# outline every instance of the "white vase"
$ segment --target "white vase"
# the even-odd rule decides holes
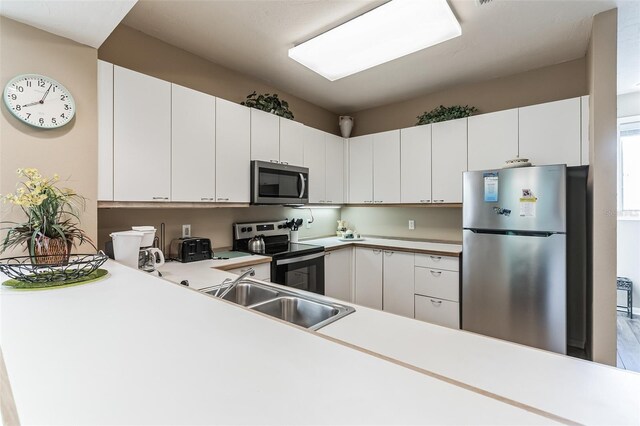
[[[353,117],[349,116],[340,116],[339,119],[339,125],[341,132],[342,137],[347,138],[350,136],[353,126]]]

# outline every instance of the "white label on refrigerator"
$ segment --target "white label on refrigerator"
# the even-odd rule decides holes
[[[519,201],[520,201],[520,217],[536,217],[536,211],[537,199],[533,193],[530,189],[522,189],[522,196]]]
[[[484,182],[484,202],[498,202],[498,188],[499,180],[497,172],[483,172]]]

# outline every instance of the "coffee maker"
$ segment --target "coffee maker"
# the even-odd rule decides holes
[[[154,275],[160,276],[160,273],[157,269],[166,263],[161,249],[153,247],[156,231],[156,229],[152,226],[133,226],[131,230],[143,233],[138,254],[138,268]]]

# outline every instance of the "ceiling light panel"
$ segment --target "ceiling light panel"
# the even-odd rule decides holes
[[[375,9],[349,21],[289,50],[289,57],[328,79],[334,81],[462,35],[461,28],[446,0],[392,0]]]

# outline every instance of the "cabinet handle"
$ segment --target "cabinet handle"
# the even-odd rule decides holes
[[[431,274],[436,277],[439,277],[442,273],[443,272],[439,271],[430,270]]]
[[[281,162],[281,164],[286,165],[290,164],[287,162]]]
[[[430,203],[431,201],[432,200],[428,200],[424,199],[426,200],[420,200],[420,203]]]
[[[374,201],[374,203],[383,203],[383,201],[381,200],[377,200],[379,201]]]
[[[154,200],[167,200],[170,198],[168,197],[163,197],[155,196],[151,198]]]
[[[330,256],[331,254],[331,252],[325,252],[325,256]]]
[[[279,163],[279,161],[277,160],[269,160],[270,162],[275,163]]]
[[[430,255],[429,258],[435,262],[437,262],[441,261],[442,257],[440,256],[436,256]]]
[[[435,306],[440,306],[442,303],[441,299],[440,301],[439,301],[432,299],[430,299],[431,303]]]
[[[201,197],[201,201],[213,201],[216,200],[212,197]]]
[[[445,200],[441,199],[439,200],[433,200],[434,203],[444,203]]]
[[[328,203],[333,203],[333,201],[331,200],[328,200],[324,202]]]
[[[384,251],[385,255],[390,256],[394,254],[394,252],[392,251],[385,251],[385,253]]]
[[[383,250],[377,249],[373,249],[373,253],[376,254],[380,254],[382,251]]]
[[[218,201],[227,201],[230,199],[228,198],[217,198]]]
[[[324,203],[327,201],[323,200],[319,200],[319,203]]]

